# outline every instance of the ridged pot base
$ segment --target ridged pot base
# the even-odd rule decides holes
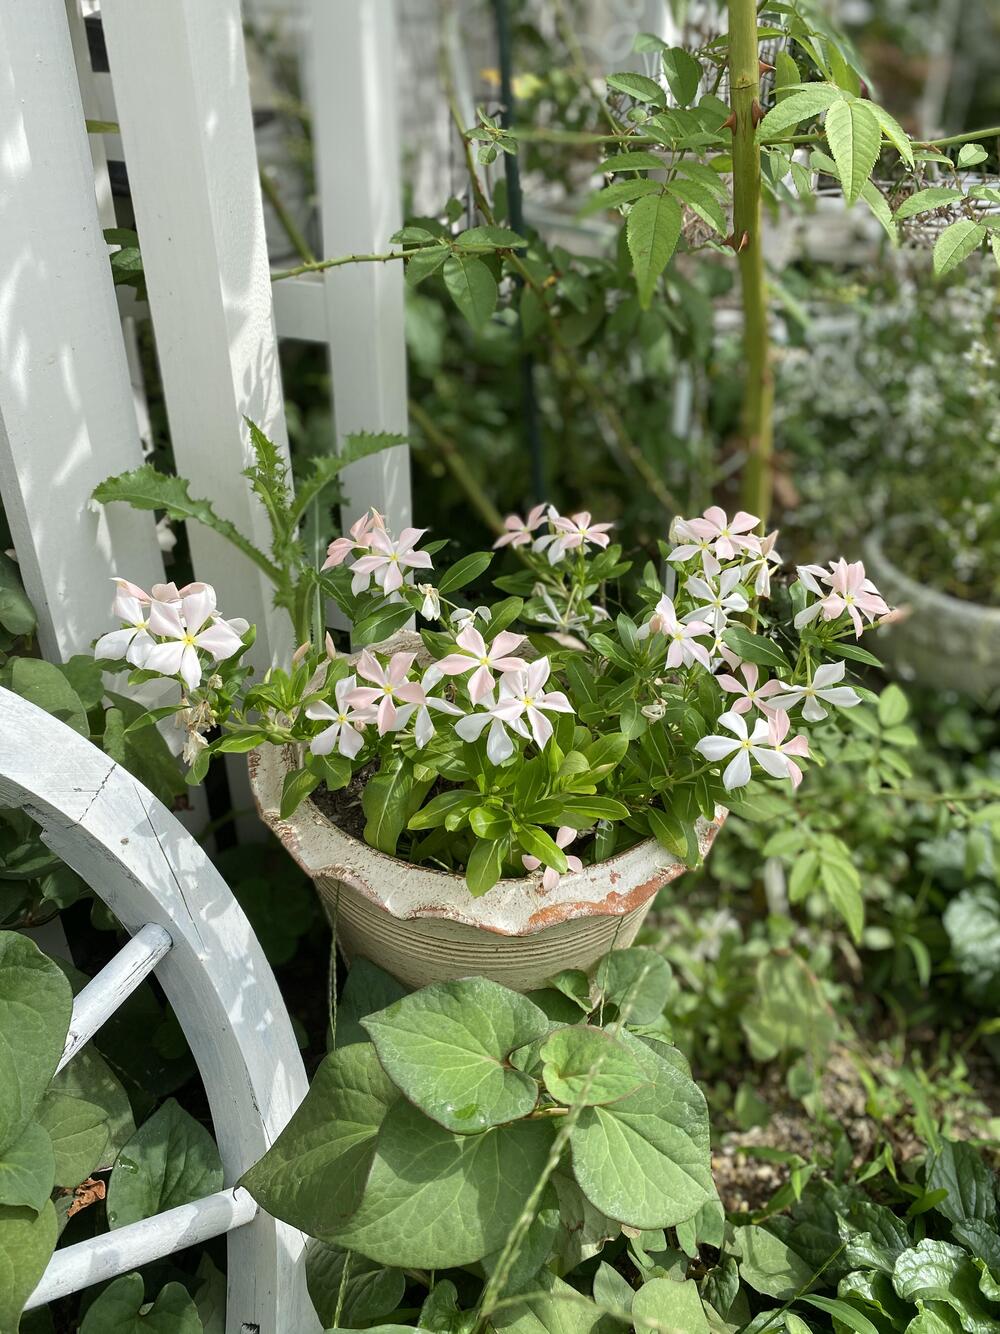
[[[501,880],[483,896],[473,899],[460,875],[411,864],[380,852],[343,832],[308,798],[287,821],[278,813],[284,777],[301,763],[294,747],[263,747],[249,756],[251,784],[261,817],[315,883],[346,958],[365,957],[412,987],[478,974],[520,991],[535,990],[564,968],[589,968],[611,949],[631,945],[659,889],[685,872],[686,866],[653,840],[645,841],[599,864],[562,876],[551,890],[543,888],[541,874]],[[706,855],[727,813],[719,807],[712,821],[699,820],[696,831],[702,855]]]

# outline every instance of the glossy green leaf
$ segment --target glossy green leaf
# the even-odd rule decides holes
[[[606,80],[609,89],[625,93],[637,101],[663,107],[667,104],[663,88],[653,80],[640,74],[629,72],[622,72],[609,75]]]
[[[19,1138],[29,1123],[53,1075],[64,1046],[72,1010],[72,996],[69,983],[60,968],[27,937],[11,931],[0,932],[0,1041],[0,1149]]]
[[[407,822],[414,783],[412,763],[403,756],[390,754],[383,762],[383,767],[365,785],[362,795],[362,805],[367,821],[364,832],[365,842],[390,856],[395,854],[398,840]]]
[[[613,1102],[632,1093],[649,1081],[648,1076],[639,1065],[633,1052],[603,1029],[582,1025],[560,1029],[545,1040],[540,1049],[545,1087],[555,1100],[570,1105],[593,1106]]]
[[[447,260],[443,268],[443,274],[445,285],[456,306],[473,328],[478,331],[488,322],[497,304],[498,291],[496,280],[489,268],[482,260],[471,255],[453,254]]]
[[[119,1154],[110,1178],[107,1195],[107,1215],[109,1225],[113,1230],[199,1198],[223,1188],[223,1170],[213,1136],[172,1098],[164,1102],[139,1128]]]
[[[88,1309],[80,1328],[80,1334],[202,1334],[203,1328],[195,1303],[183,1285],[177,1282],[168,1282],[148,1305],[142,1277],[139,1273],[130,1273],[117,1278],[102,1291]]]
[[[817,84],[784,96],[765,116],[758,127],[758,136],[763,143],[779,137],[804,121],[814,118],[842,99],[842,91],[829,84]]]
[[[443,574],[437,584],[438,592],[443,595],[448,595],[468,585],[481,576],[489,567],[495,556],[495,552],[474,552],[453,563]]]
[[[502,1246],[544,1168],[554,1132],[551,1122],[524,1120],[475,1135],[454,1135],[402,1099],[390,1111],[379,1134],[375,1156],[359,1208],[346,1225],[338,1230],[333,1239],[382,1263],[408,1267],[443,1268],[472,1263]]]
[[[51,1201],[47,1201],[39,1214],[30,1208],[0,1206],[0,1329],[6,1334],[14,1334],[24,1304],[35,1288],[50,1259],[56,1243],[58,1227],[55,1210]]]
[[[315,1237],[328,1237],[351,1216],[360,1201],[375,1149],[375,1138],[387,1112],[400,1095],[383,1070],[370,1043],[357,1043],[332,1052],[319,1066],[307,1096],[267,1154],[244,1175],[241,1183],[268,1212]]]
[[[639,199],[633,204],[629,212],[626,227],[627,242],[633,263],[640,303],[644,308],[649,306],[656,283],[670,259],[680,238],[682,223],[681,207],[669,194],[660,193]]]
[[[846,202],[851,205],[858,199],[876,164],[881,148],[881,128],[878,118],[870,105],[861,100],[842,100],[831,105],[826,116],[824,131],[837,167]]]
[[[29,1208],[36,1213],[40,1213],[49,1197],[55,1182],[55,1159],[51,1141],[43,1127],[36,1122],[28,1124],[19,1137],[0,1151],[0,1205]]]
[[[449,1130],[467,1135],[526,1115],[535,1105],[538,1090],[535,1081],[509,1064],[510,1053],[548,1035],[551,1025],[545,1014],[526,998],[484,977],[435,984],[415,992],[362,1021],[390,1078],[417,1107]]]
[[[341,1304],[340,1325],[353,1329],[364,1328],[392,1313],[402,1302],[406,1281],[401,1270],[379,1264],[335,1246],[319,1243],[309,1248],[306,1259],[306,1279],[310,1298],[324,1327],[333,1327],[337,1322],[337,1307]]]
[[[951,224],[938,237],[933,249],[933,265],[935,274],[940,277],[946,274],[963,262],[979,248],[987,234],[985,225],[970,218],[965,218]]]
[[[81,1099],[50,1090],[43,1099],[38,1110],[38,1122],[46,1131],[51,1141],[55,1160],[54,1167],[56,1184],[74,1187],[85,1180],[100,1165],[109,1141],[110,1131],[107,1113],[102,1107]]]
[[[730,625],[723,634],[724,641],[742,660],[785,672],[790,672],[790,666],[784,653],[774,642],[739,625]]]
[[[15,657],[11,665],[10,687],[12,691],[62,721],[82,735],[89,736],[89,727],[84,706],[79,696],[63,672],[56,666],[42,659]]]
[[[653,1327],[682,1330],[687,1334],[711,1334],[711,1329],[702,1303],[697,1284],[692,1280],[677,1281],[667,1278],[653,1278],[645,1283],[635,1295],[632,1304],[632,1312],[638,1330],[644,1329],[639,1321],[645,1320],[656,1323]]]
[[[623,1031],[619,1039],[627,1043],[650,1082],[631,1095],[605,1107],[585,1108],[571,1134],[573,1169],[579,1185],[592,1204],[604,1214],[637,1228],[670,1227],[696,1214],[706,1200],[716,1195],[711,1173],[707,1109],[704,1097],[693,1081],[644,1044]]]
[[[665,76],[671,92],[680,106],[688,106],[696,99],[703,74],[701,63],[688,51],[681,47],[674,47],[662,52],[662,62]]]

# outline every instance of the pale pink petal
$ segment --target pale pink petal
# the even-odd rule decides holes
[[[357,673],[364,678],[383,686],[388,680],[381,665],[371,652],[366,649],[361,654],[356,667]]]
[[[186,625],[190,633],[195,634],[200,630],[216,611],[216,597],[214,589],[207,585],[200,590],[182,598],[181,611]]]
[[[489,731],[487,741],[487,757],[493,765],[500,764],[512,755],[514,750],[514,745],[500,721],[494,717]]]
[[[389,683],[396,685],[405,680],[412,666],[416,655],[412,653],[399,652],[394,654],[391,659],[388,668],[387,679]]]
[[[450,676],[457,675],[470,671],[476,664],[475,659],[465,654],[455,653],[437,661],[436,666],[443,673]]]
[[[132,626],[106,633],[97,640],[94,649],[95,658],[116,660],[125,658],[127,652],[136,634],[136,630]]]
[[[773,750],[762,747],[752,747],[751,753],[764,770],[771,776],[782,778],[787,776],[789,763],[785,756]]]
[[[149,628],[152,633],[161,636],[168,636],[175,639],[182,640],[185,634],[186,630],[181,618],[179,606],[165,603],[158,601],[153,601],[150,606],[149,617]]]
[[[315,720],[324,720],[337,718],[338,714],[329,704],[321,701],[317,701],[308,705],[305,710],[306,717]]]
[[[172,640],[162,644],[156,644],[150,649],[145,661],[145,669],[170,676],[179,674],[181,667],[185,646],[181,640]]]
[[[490,647],[490,657],[494,660],[502,656],[508,655],[524,641],[526,636],[505,631],[501,631],[494,639]],[[481,651],[485,652],[485,648]]]
[[[242,641],[226,622],[220,621],[210,626],[195,637],[196,645],[208,652],[219,662],[232,656],[243,648]]]
[[[490,693],[494,685],[494,678],[489,668],[481,664],[473,674],[468,683],[469,696],[473,703],[479,703]]]
[[[456,638],[456,643],[477,659],[487,656],[486,645],[480,632],[473,625],[468,625],[461,630]]]
[[[749,781],[751,776],[751,768],[749,752],[741,747],[723,773],[723,784],[727,791],[746,785]]]
[[[533,706],[526,709],[526,716],[534,739],[540,748],[544,749],[554,730],[551,723],[540,710]]]

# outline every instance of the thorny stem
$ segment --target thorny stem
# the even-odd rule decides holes
[[[316,263],[317,259],[284,202],[270,173],[263,168],[259,168],[259,176],[262,192],[267,199],[288,239],[301,259],[307,263]]]
[[[420,428],[488,528],[498,535],[505,531],[502,515],[482,489],[472,473],[460,451],[450,437],[446,435],[417,401],[411,398],[408,404],[409,416]]]
[[[760,118],[760,79],[756,8],[752,0],[729,0],[729,37],[733,164],[733,245],[738,255],[744,320],[743,344],[745,381],[743,400],[742,431],[747,452],[743,491],[744,505],[766,525],[772,490],[773,406],[773,379],[770,361],[767,290],[762,242],[760,146],[755,131]]]

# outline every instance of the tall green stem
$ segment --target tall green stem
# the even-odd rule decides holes
[[[743,494],[745,506],[766,522],[771,499],[773,428],[773,381],[770,358],[767,291],[761,233],[761,180],[760,151],[755,129],[761,115],[756,0],[729,0],[729,50],[733,153],[733,244],[738,256],[744,318],[744,387],[742,431],[747,452]]]

